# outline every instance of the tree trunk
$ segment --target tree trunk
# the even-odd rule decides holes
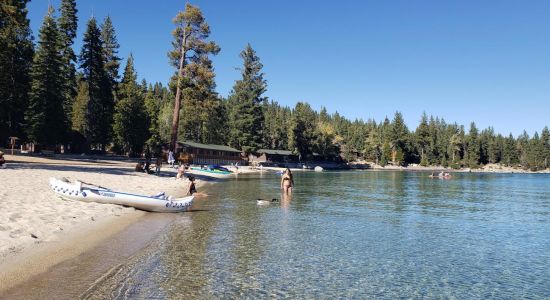
[[[181,55],[179,65],[178,75],[177,82],[177,88],[174,107],[172,126],[171,135],[170,150],[175,153],[177,140],[178,131],[179,123],[179,116],[181,97],[181,83],[183,75],[183,71],[185,64],[185,55],[187,50],[186,47],[187,36],[186,32],[186,28],[184,28],[182,36]]]

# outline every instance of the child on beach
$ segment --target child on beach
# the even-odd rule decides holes
[[[197,190],[195,184],[195,179],[193,176],[189,176],[188,178],[190,182],[189,187],[189,189],[187,193],[189,195],[193,195],[196,197],[206,197],[207,195],[208,194],[197,192]]]

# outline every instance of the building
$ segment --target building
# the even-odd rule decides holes
[[[178,160],[184,163],[189,164],[212,165],[217,165],[242,164],[243,160],[241,156],[241,151],[228,146],[222,145],[204,144],[187,141],[183,142],[178,142],[176,150]]]
[[[292,163],[298,162],[298,156],[292,153],[292,151],[286,150],[278,150],[264,149],[260,149],[254,154],[249,155],[249,162],[253,164],[272,165]]]

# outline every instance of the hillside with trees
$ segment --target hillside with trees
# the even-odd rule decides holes
[[[248,43],[240,54],[242,63],[232,90],[226,98],[216,93],[216,77],[212,57],[221,51],[221,47],[209,37],[211,30],[199,7],[187,3],[183,11],[175,13],[172,49],[168,54],[168,63],[174,67],[174,74],[167,74],[167,84],[138,81],[133,56],[127,58],[121,75],[122,60],[119,56],[115,21],[108,17],[100,23],[92,16],[87,22],[80,51],[74,51],[73,45],[77,35],[77,5],[75,0],[63,0],[58,11],[49,6],[34,45],[26,8],[28,0],[5,0],[0,5],[0,142],[5,145],[9,136],[18,136],[24,141],[59,150],[61,145],[74,152],[107,151],[130,156],[140,156],[146,150],[160,152],[162,146],[174,147],[176,141],[187,140],[204,143],[228,145],[250,153],[262,148],[294,151],[302,161],[319,160],[338,162],[367,161],[382,165],[398,165],[419,164],[423,166],[467,167],[474,168],[488,164],[498,164],[535,170],[550,168],[550,134],[548,126],[531,136],[525,132],[517,137],[496,133],[492,127],[481,129],[473,122],[467,126],[449,122],[436,116],[421,115],[416,128],[408,128],[400,111],[382,120],[350,120],[336,112],[330,114],[324,107],[317,111],[306,102],[299,102],[293,107],[283,106],[264,95],[269,87],[262,70],[261,55]]]

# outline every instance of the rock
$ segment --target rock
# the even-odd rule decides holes
[[[36,234],[31,233],[31,237],[36,239],[39,237],[35,235]]]

